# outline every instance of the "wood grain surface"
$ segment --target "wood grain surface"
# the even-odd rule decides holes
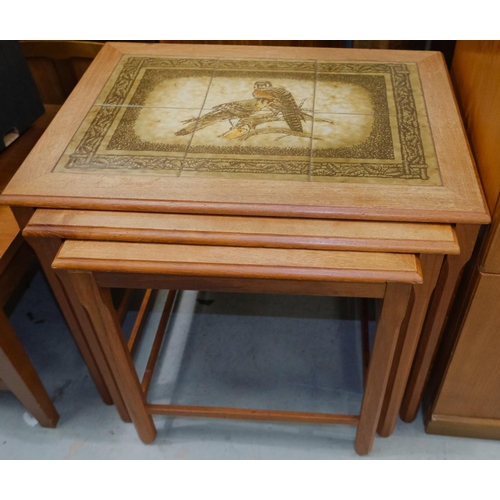
[[[152,404],[148,404],[146,407],[150,414],[177,417],[220,418],[242,420],[271,421],[293,422],[300,423],[318,424],[357,425],[359,421],[359,415],[335,414],[304,412],[269,410],[230,408],[199,406],[166,405]]]
[[[497,304],[500,291],[500,205],[498,201],[500,191],[499,144],[500,125],[498,119],[500,108],[500,41],[459,41],[457,45],[452,68],[452,77],[457,96],[490,209],[494,211],[492,224],[487,230],[480,249],[461,286],[459,297],[443,339],[429,383],[425,416],[427,432],[431,433],[494,439],[500,439],[500,412],[498,354],[500,350],[500,320]]]
[[[455,417],[483,418],[500,420],[500,397],[498,397],[498,388],[500,384],[500,368],[498,364],[498,354],[500,350],[500,337],[499,333],[500,309],[493,304],[500,295],[500,276],[496,274],[489,274],[476,271],[471,283],[473,300],[468,303],[460,330],[460,337],[446,371],[432,413],[438,415],[449,415]]]
[[[57,276],[50,266],[63,242],[57,238],[38,238],[28,237],[26,239],[35,252],[61,310],[99,393],[106,404],[115,404],[124,421],[130,421],[127,411],[116,388],[116,385],[110,373],[109,368],[97,343],[96,337],[85,311],[78,299],[67,276]]]
[[[482,270],[487,273],[500,273],[500,208],[498,201],[500,189],[500,123],[498,116],[500,109],[500,41],[458,41],[452,67],[452,79],[467,132],[490,210],[493,214],[493,223],[489,229],[482,247],[482,253],[478,260]]]
[[[156,430],[153,420],[146,410],[146,398],[141,388],[134,365],[118,320],[109,290],[98,287],[91,273],[69,273],[75,289],[81,303],[86,310],[90,321],[95,331],[101,348],[117,384],[119,392],[122,396],[126,407],[141,439],[145,443],[151,443],[156,437]]]
[[[485,235],[477,261],[481,271],[500,274],[500,203],[498,203],[493,214],[493,220]]]
[[[10,208],[1,206],[0,209],[0,275],[6,268],[14,255],[20,247],[23,241],[19,227],[15,218]]]
[[[482,182],[486,198],[491,212],[495,209],[500,191],[499,145],[500,129],[500,122],[497,117],[500,109],[500,41],[457,41],[451,72],[452,79],[458,102]]]
[[[401,325],[407,312],[412,289],[408,284],[400,283],[388,283],[376,332],[367,378],[355,443],[355,449],[359,455],[368,454],[371,450],[382,409],[395,351],[398,340]]]
[[[415,355],[430,301],[442,267],[443,256],[437,255],[421,255],[421,262],[424,275],[424,284],[413,286],[414,294],[414,301],[402,327],[400,336],[395,355],[395,361],[392,367],[385,400],[377,432],[384,437],[388,437],[393,431],[396,425],[399,413]]]
[[[420,264],[415,255],[337,251],[301,250],[203,246],[84,241],[68,240],[63,244],[53,264],[54,269],[83,269],[99,271],[206,276],[275,279],[299,279],[319,281],[379,282],[396,281],[411,283],[422,283]]]
[[[328,281],[306,281],[298,279],[276,279],[242,278],[200,277],[185,275],[168,275],[141,273],[134,274],[134,279],[131,283],[130,274],[125,272],[95,272],[96,280],[101,287],[116,288],[132,287],[139,289],[144,289],[149,287],[157,289],[202,290],[208,290],[220,292],[273,294],[324,296],[355,297],[383,298],[385,291],[385,283],[359,283]]]
[[[60,109],[60,105],[45,105],[45,114],[43,115],[15,141],[10,146],[0,153],[0,193],[2,192],[42,135],[57,113]]]
[[[456,227],[461,249],[460,255],[447,256],[442,267],[424,323],[419,343],[415,355],[414,363],[410,374],[401,409],[400,415],[403,421],[411,422],[416,418],[431,368],[457,293],[464,267],[471,257],[480,227],[472,225],[461,225]]]
[[[430,421],[426,424],[426,432],[430,434],[437,434],[461,437],[468,437],[482,439],[500,439],[500,420],[496,419],[490,419],[433,414]]]
[[[69,239],[79,239],[215,245],[272,247],[335,250],[346,250],[446,254],[459,254],[459,249],[454,228],[445,224],[424,224],[330,220],[211,216],[176,214],[162,214],[40,209],[36,211],[24,233],[35,236],[51,236]]]
[[[27,60],[29,68],[43,102],[46,105],[62,105],[102,47],[103,43],[79,41],[27,40],[20,42],[21,48]]]

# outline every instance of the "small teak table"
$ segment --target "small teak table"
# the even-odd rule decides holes
[[[342,248],[366,251],[428,253],[429,280],[424,269],[424,285],[415,285],[415,304],[407,325],[409,333],[396,349],[396,357],[405,361],[394,365],[388,385],[394,388],[384,406],[379,432],[386,436],[393,430],[408,375],[397,368],[411,364],[433,288],[437,287],[427,317],[432,319],[431,327],[445,319],[462,267],[471,255],[479,226],[490,221],[441,53],[425,52],[133,44],[107,43],[43,137],[5,191],[1,201],[14,206],[17,217],[25,223],[35,209],[46,208],[45,217],[63,220],[67,210],[87,217],[88,225],[73,232],[51,233],[49,225],[26,231],[73,326],[86,340],[91,358],[124,421],[131,418],[94,332],[70,282],[50,274],[50,266],[65,239],[98,239],[91,234],[106,232],[106,216],[97,212],[112,211],[115,225],[122,213],[121,232],[111,229],[105,239],[131,241],[148,233],[146,214],[183,214],[196,217],[191,236],[197,244],[211,244],[219,235],[202,217],[280,220],[287,227],[289,248],[308,248],[315,236],[316,244],[327,236],[325,229],[307,230],[322,222],[342,221],[348,229]],[[436,225],[456,236],[448,250],[440,250],[441,236],[429,237],[425,246],[410,237],[412,227],[424,232]],[[283,233],[270,233],[275,237],[250,238],[253,246],[273,246],[283,239]],[[348,220],[367,225],[375,236],[356,239]],[[162,243],[150,230],[148,242]],[[439,273],[443,253],[446,257],[443,272]],[[398,244],[398,231],[406,232]],[[249,240],[239,235],[235,241]]]
[[[369,453],[376,433],[400,329],[408,308],[413,284],[422,282],[420,263],[417,257],[411,254],[238,247],[201,245],[180,245],[144,243],[80,241],[68,240],[62,246],[53,264],[59,275],[69,277],[80,300],[87,312],[140,438],[147,444],[155,440],[157,430],[150,415],[187,416],[357,425],[355,448],[360,455]],[[161,326],[155,339],[142,383],[140,383],[111,298],[110,288],[117,286],[132,288],[169,288],[170,292],[160,323],[167,322],[176,289],[188,290],[253,292],[384,298],[366,377],[364,395],[359,415],[333,414],[271,410],[149,404],[146,399],[166,325]]]

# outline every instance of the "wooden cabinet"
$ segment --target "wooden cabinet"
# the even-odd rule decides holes
[[[500,367],[498,361],[500,350],[500,308],[495,304],[500,296],[500,274],[481,273],[476,267],[471,283],[471,298],[467,305],[467,310],[460,328],[460,336],[438,391],[427,426],[427,431],[433,433],[500,439]]]
[[[498,202],[500,191],[500,125],[500,41],[464,41],[457,44],[452,70],[452,78],[470,142],[475,157],[490,209],[494,213],[492,225],[488,227],[464,278],[435,364],[427,396],[426,413],[426,431],[432,433],[500,439],[500,308],[498,303],[500,296],[500,206]]]

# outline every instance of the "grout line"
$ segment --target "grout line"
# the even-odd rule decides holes
[[[194,111],[199,109],[198,107],[196,108],[177,106],[152,106],[130,105],[122,105],[100,104],[96,104],[92,106],[103,107],[127,108],[131,108],[162,109],[181,110],[192,110]],[[316,115],[346,115],[357,116],[378,115],[382,115],[397,116],[397,113],[365,113],[345,112],[317,112]],[[202,108],[204,108],[205,101]],[[316,81],[315,86],[316,88]]]
[[[192,134],[186,149],[185,155],[184,155],[178,177],[181,176],[188,152],[195,134],[197,130],[197,126],[204,109],[205,105],[214,76],[218,68],[220,59],[218,58],[212,74],[210,81],[208,85],[204,100],[199,111],[198,117],[196,123],[195,128]]]
[[[129,104],[123,105],[101,104],[95,104],[95,106],[106,107],[129,108],[136,108],[159,109],[180,109],[184,110],[186,109],[195,110],[199,109],[198,107],[194,108],[195,107],[170,106],[151,106],[137,105]]]
[[[317,83],[318,69],[318,62],[319,61],[315,60],[315,70],[314,89],[313,93],[312,116],[311,130],[310,149],[310,159],[308,175],[308,182],[311,182],[312,172],[312,167],[313,147],[314,125],[315,110],[316,92]]]

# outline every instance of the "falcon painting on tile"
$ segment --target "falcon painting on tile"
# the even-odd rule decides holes
[[[345,63],[310,61],[252,59],[181,59],[158,57],[129,57],[124,58],[117,67],[58,165],[57,170],[117,171],[182,176],[333,182],[388,182],[440,184],[439,174],[417,75],[411,64]]]

